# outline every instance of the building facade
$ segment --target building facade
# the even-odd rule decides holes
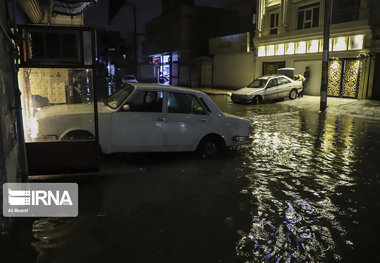
[[[237,28],[237,21],[235,12],[225,10],[221,9],[195,5],[194,0],[184,0],[178,1],[168,0],[162,2],[162,15],[154,19],[146,24],[146,40],[143,46],[143,52],[149,59],[146,65],[138,65],[145,70],[140,72],[140,78],[144,80],[149,80],[166,84],[186,86],[198,86],[203,85],[210,86],[212,81],[212,59],[208,57],[208,39],[214,37],[226,35],[236,32]]]
[[[251,51],[251,41],[252,39],[249,32],[215,38],[209,39],[209,51],[213,58],[213,87],[221,89],[239,89],[249,84],[253,79],[255,61],[254,52]]]
[[[258,13],[257,30],[254,40],[256,49],[255,76],[277,73],[278,68],[286,67],[295,68],[295,74],[303,74],[308,70],[310,77],[306,95],[320,95],[322,66],[323,36],[325,1],[307,0],[258,0]],[[370,23],[370,4],[368,0],[333,0],[331,23],[330,27],[328,96],[360,99],[371,98],[373,90],[373,84],[376,48]]]

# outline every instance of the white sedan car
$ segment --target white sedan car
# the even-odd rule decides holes
[[[124,83],[138,83],[138,82],[135,76],[133,75],[127,75],[123,77],[122,80]]]
[[[250,132],[251,124],[248,120],[228,114],[222,112],[208,96],[202,92],[184,88],[151,84],[140,84],[130,83],[102,102],[98,102],[99,140],[101,148],[104,153],[126,152],[156,152],[179,151],[193,151],[198,150],[207,156],[213,155],[221,151],[226,147],[242,145],[251,141]],[[38,138],[54,138],[58,140],[80,140],[93,138],[95,133],[93,119],[93,104],[72,104],[51,106],[44,108],[35,115],[38,125]]]
[[[251,83],[247,86],[232,93],[231,100],[235,103],[251,103],[256,104],[260,103],[264,101],[278,99],[288,97],[292,100],[296,98],[303,88],[301,81],[296,81],[284,75],[270,75],[266,76],[263,76],[256,79]]]

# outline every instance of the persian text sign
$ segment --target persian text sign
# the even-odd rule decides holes
[[[78,187],[77,183],[5,183],[3,186],[3,215],[6,217],[76,217],[78,214]]]

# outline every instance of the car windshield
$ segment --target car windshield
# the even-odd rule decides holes
[[[130,85],[127,85],[121,89],[113,94],[111,96],[104,100],[105,105],[106,105],[114,109],[118,108],[125,99],[131,94],[134,89],[134,86]]]
[[[246,87],[251,88],[257,88],[264,87],[267,82],[267,79],[256,79]]]

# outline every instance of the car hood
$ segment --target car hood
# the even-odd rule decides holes
[[[263,87],[257,88],[251,88],[245,87],[243,88],[238,90],[232,93],[232,94],[239,95],[249,95],[260,91],[264,89]]]
[[[40,118],[52,116],[57,116],[77,114],[90,114],[94,112],[94,106],[91,102],[91,104],[86,104],[82,103],[84,104],[69,104],[59,105],[47,106],[36,112],[35,116],[36,118]],[[113,112],[110,108],[105,106],[103,102],[98,102],[98,113]]]

